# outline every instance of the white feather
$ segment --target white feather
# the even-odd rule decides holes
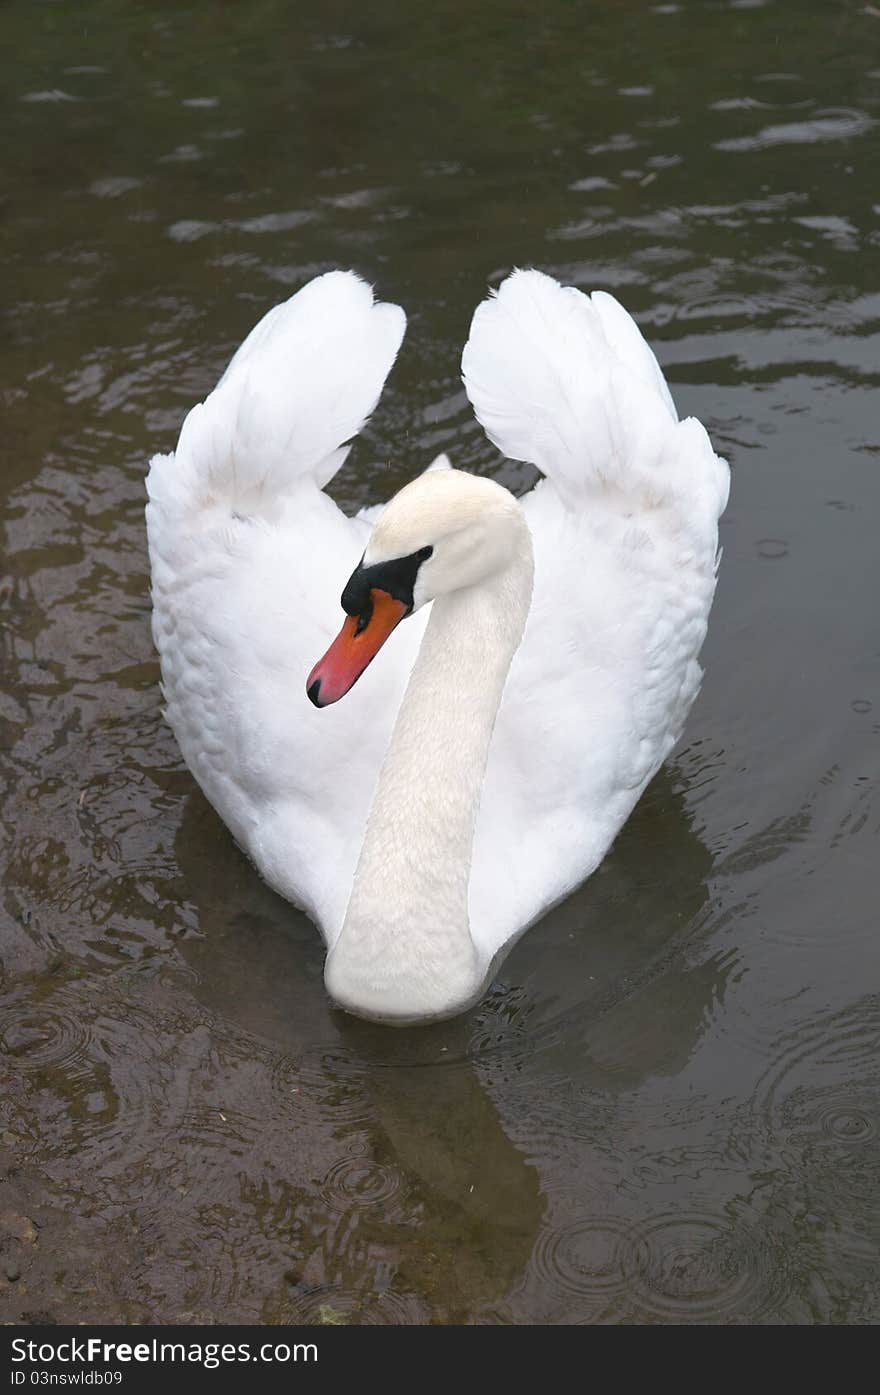
[[[171,470],[188,481],[195,503],[225,501],[235,512],[250,513],[271,507],[303,482],[322,488],[345,461],[345,443],[358,433],[374,408],[403,338],[407,321],[399,306],[374,303],[372,289],[352,273],[333,271],[313,280],[286,302],[271,309],[244,340],[213,392],[191,411],[184,422]],[[162,487],[164,466],[150,474],[151,495]]]
[[[619,491],[642,509],[666,505],[681,509],[699,537],[718,517],[726,502],[728,474],[725,463],[718,464],[702,426],[694,420],[679,424],[672,398],[655,358],[630,316],[609,293],[596,292],[590,297],[535,270],[514,272],[476,311],[462,363],[466,391],[489,438],[510,458],[532,462],[549,477],[574,509],[594,492]],[[695,501],[700,505],[698,519],[692,517]]]

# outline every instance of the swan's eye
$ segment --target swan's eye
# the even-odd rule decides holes
[[[416,556],[419,561],[425,560],[433,554],[433,546],[428,545],[418,550]]]

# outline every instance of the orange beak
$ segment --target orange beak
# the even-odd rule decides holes
[[[308,696],[316,707],[323,707],[335,702],[347,693],[364,671],[399,622],[408,614],[409,607],[382,589],[370,589],[371,611],[365,625],[362,617],[348,615],[338,636],[310,673],[306,685]]]

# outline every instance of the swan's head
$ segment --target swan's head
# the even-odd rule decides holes
[[[309,675],[306,686],[309,698],[318,708],[331,704],[350,690],[399,622],[434,598],[477,585],[508,564],[515,547],[531,548],[528,531],[520,506],[508,490],[493,481],[448,468],[436,468],[418,477],[391,499],[377,521],[364,554],[342,593],[341,603],[348,616],[339,635]]]

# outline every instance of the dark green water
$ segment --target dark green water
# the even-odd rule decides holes
[[[319,1321],[329,1307],[356,1322],[875,1322],[880,1320],[880,953],[877,920],[880,718],[877,519],[880,506],[880,11],[869,5],[821,0],[552,3],[317,4],[12,3],[0,7],[0,262],[6,325],[0,346],[3,670],[0,740],[3,774],[0,1205],[40,1222],[37,1241],[3,1240],[0,1316],[77,1320]],[[185,410],[211,387],[240,337],[270,304],[329,266],[354,266],[409,312],[410,336],[381,406],[335,487],[346,507],[386,496],[438,451],[523,488],[532,475],[498,459],[469,415],[457,370],[473,306],[512,264],[535,264],[577,285],[617,292],[655,345],[682,412],[700,415],[734,470],[721,581],[705,652],[707,679],[680,750],[652,786],[598,875],[518,946],[485,1004],[459,1023],[395,1034],[341,1019],[324,1000],[318,933],[262,885],[195,789],[160,718],[142,515],[146,457],[172,447]]]

